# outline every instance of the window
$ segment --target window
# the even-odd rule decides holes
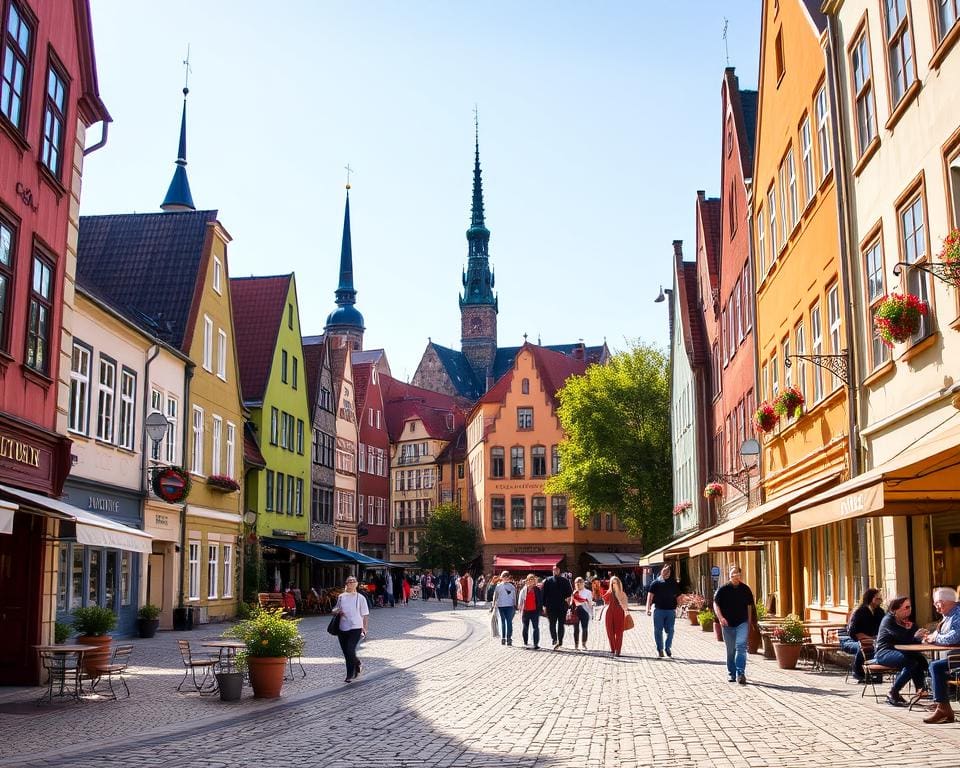
[[[552,527],[560,529],[567,527],[567,500],[565,496],[554,496],[551,498],[552,518]]]
[[[203,341],[203,360],[202,364],[204,369],[208,371],[212,371],[213,323],[212,319],[204,314]]]
[[[320,392],[320,405],[321,409],[332,413],[332,398],[331,391],[325,387],[321,387]]]
[[[233,589],[233,546],[230,544],[222,544],[223,560],[223,570],[222,597],[227,598],[232,597]]]
[[[745,334],[745,327],[743,315],[743,309],[741,299],[741,286],[739,278],[735,285],[733,295],[734,316],[733,321],[736,328],[736,335],[738,344],[743,341]]]
[[[189,542],[188,551],[188,599],[193,600],[199,600],[200,584],[200,570],[199,557],[200,545],[199,541],[194,540]]]
[[[779,250],[778,239],[777,216],[776,190],[775,186],[771,186],[768,192],[768,210],[771,256],[770,260],[771,264],[776,260]]]
[[[8,9],[8,14],[4,28],[2,60],[2,80],[0,80],[0,111],[18,130],[23,131],[25,114],[23,99],[27,90],[32,52],[33,30],[17,2],[10,2]]]
[[[526,520],[525,516],[526,508],[526,498],[523,496],[511,496],[511,529],[524,529],[526,526]]]
[[[542,496],[535,496],[532,498],[531,519],[531,527],[541,529],[546,527],[546,497]]]
[[[828,315],[830,342],[830,354],[834,355],[838,355],[842,353],[841,346],[841,321],[838,284],[833,284],[828,290]],[[840,384],[840,380],[836,375],[832,375],[832,389],[837,388]]]
[[[942,41],[950,30],[955,25],[960,14],[960,0],[935,0],[937,14],[937,35],[938,41]]]
[[[275,407],[271,407],[270,432],[270,445],[277,445],[279,441],[279,410]]]
[[[221,470],[222,437],[223,427],[222,417],[213,414],[212,421],[212,438],[211,461],[211,475],[221,475]]]
[[[868,312],[868,327],[871,333],[871,356],[870,361],[871,369],[877,368],[889,359],[889,350],[877,334],[872,332],[877,307],[879,303],[885,296],[884,261],[881,239],[879,236],[869,244],[864,252],[864,271],[866,282],[866,293]]]
[[[823,340],[821,310],[819,302],[811,308],[810,318],[811,324],[812,348],[811,353],[815,356],[821,356],[823,353]],[[813,380],[813,402],[815,403],[822,399],[824,393],[822,368],[819,366],[812,366]]]
[[[82,605],[84,553],[84,548],[75,544],[72,551],[71,578],[69,601],[72,607],[79,607]]]
[[[12,294],[8,289],[12,282],[12,270],[15,241],[14,234],[14,228],[4,220],[0,218],[0,349],[6,349],[7,332],[6,320],[9,315],[8,297]]]
[[[68,421],[68,430],[86,435],[89,428],[90,383],[91,351],[75,341],[73,345],[71,361],[70,386],[70,401]]]
[[[227,333],[222,329],[218,329],[218,336],[217,363],[217,376],[223,380],[226,380],[227,339]]]
[[[604,516],[605,520],[605,530],[609,531],[613,531],[613,517],[612,513],[607,512]]]
[[[208,598],[213,599],[218,598],[219,551],[218,544],[208,544]]]
[[[193,410],[192,433],[192,455],[191,472],[199,475],[203,473],[203,448],[204,426],[204,412],[202,408],[194,405]]]
[[[728,335],[727,311],[725,308],[721,313],[721,327],[722,337],[723,363],[725,367],[729,361],[730,353],[730,341]]]
[[[714,397],[718,396],[721,391],[722,382],[721,375],[721,370],[722,362],[720,358],[720,345],[715,341],[712,345],[712,380]]]
[[[783,77],[785,73],[785,65],[783,45],[783,39],[782,30],[778,30],[775,39],[775,55],[777,79],[778,83]]]
[[[766,250],[765,243],[766,221],[764,217],[762,206],[757,210],[757,254],[758,258],[760,275],[764,275],[766,271]]]
[[[274,490],[275,486],[273,470],[268,469],[266,470],[265,493],[265,507],[266,511],[273,511],[274,507]]]
[[[292,358],[292,380],[291,385],[294,390],[298,389],[298,358],[294,355]]]
[[[116,363],[107,358],[101,357],[99,367],[98,400],[98,420],[96,438],[106,442],[112,442],[114,437],[114,405],[116,386]]]
[[[795,342],[795,352],[797,356],[802,356],[806,354],[806,350],[805,329],[802,320],[795,328],[794,334]],[[807,392],[806,363],[803,359],[795,360],[797,368],[797,385],[805,397]]]
[[[227,421],[226,444],[226,460],[224,469],[227,476],[233,478],[235,477],[236,457],[236,427],[234,423]]]
[[[858,156],[862,156],[876,135],[875,106],[872,85],[872,75],[869,46],[866,29],[865,28],[855,42],[850,52],[856,115],[855,126]]]
[[[304,430],[305,424],[302,419],[297,419],[297,452],[300,456],[304,454]]]
[[[222,294],[222,277],[223,269],[221,260],[215,256],[213,262],[214,262],[213,279],[213,290],[218,294]]]
[[[59,181],[61,175],[66,105],[66,92],[65,77],[52,63],[48,66],[46,91],[44,102],[43,131],[41,146],[41,161]]]
[[[800,129],[800,143],[801,159],[803,170],[803,177],[805,201],[809,201],[814,195],[816,191],[814,183],[813,154],[811,128],[809,115],[805,114],[802,121]]]
[[[358,498],[358,504],[357,508],[358,514],[358,522],[363,524],[365,516],[365,498],[364,494],[360,494]]]
[[[752,330],[752,303],[753,299],[752,286],[753,283],[752,278],[751,265],[748,261],[744,266],[742,276],[743,306],[743,310],[745,334]]]
[[[287,475],[286,480],[287,488],[286,505],[286,514],[290,516],[294,515],[296,511],[295,500],[295,477]]]
[[[792,379],[792,365],[788,365],[790,357],[791,351],[790,339],[787,337],[782,340],[782,352],[784,368],[783,369],[783,385],[785,389],[793,386]]]
[[[177,449],[178,443],[179,401],[167,394],[167,419],[168,423],[166,439],[166,459],[169,464],[178,464],[178,453]]]
[[[26,365],[42,374],[47,374],[49,362],[50,322],[52,310],[52,265],[38,255],[33,256],[32,279],[30,292],[27,337]]]
[[[899,103],[915,80],[916,76],[909,17],[906,6],[908,0],[887,0],[882,5],[885,12],[885,31],[891,93],[891,101],[894,106]]]
[[[597,531],[601,530],[601,517],[600,513],[596,513],[592,515],[591,522],[593,530]]]
[[[163,413],[163,393],[155,389],[151,389],[150,398],[150,412]],[[151,461],[160,461],[163,439],[156,441],[151,441],[150,454]]]
[[[491,478],[503,478],[505,475],[505,469],[504,465],[505,455],[504,448],[500,447],[492,447],[490,451],[491,465]]]
[[[284,474],[277,471],[275,481],[275,504],[274,511],[278,514],[282,514],[284,507],[284,500],[285,496],[284,491]]]
[[[815,96],[815,108],[817,123],[817,130],[820,166],[820,175],[821,181],[826,178],[832,167],[830,142],[829,109],[825,85],[822,85]]]
[[[493,496],[491,499],[491,527],[494,529],[505,529],[505,498],[501,496]]]
[[[87,582],[87,605],[99,605],[100,585],[100,574],[101,566],[100,550],[92,549],[89,552]]]
[[[551,445],[551,475],[559,474],[560,470],[560,454],[558,445]]]
[[[284,384],[288,382],[288,354],[286,350],[281,350],[281,380]]]
[[[928,274],[912,266],[926,264],[928,260],[928,253],[926,240],[923,190],[919,189],[898,208],[898,219],[900,239],[901,260],[912,265],[906,272],[906,291],[930,305],[931,294]],[[919,329],[912,339],[912,343],[924,338],[932,331],[932,306],[926,315],[922,315]]]
[[[522,394],[529,394],[530,384],[528,378],[523,378],[521,384],[521,390]]]
[[[523,478],[525,474],[524,461],[524,448],[521,446],[516,446],[511,448],[511,478]]]
[[[777,355],[775,352],[770,359],[771,382],[772,386],[772,395],[775,399],[779,392],[779,368]]]
[[[787,176],[787,189],[789,197],[790,227],[791,231],[799,220],[797,182],[794,155],[792,147],[788,151],[786,160]]]
[[[296,478],[295,505],[295,512],[296,516],[301,517],[303,516],[303,493],[304,483],[302,478]]]
[[[517,410],[517,428],[520,430],[529,430],[533,429],[533,408],[527,407],[519,407]]]
[[[539,478],[546,477],[546,450],[545,446],[533,446],[531,449],[531,456],[532,470],[531,477]]]
[[[120,403],[118,444],[128,450],[134,450],[135,442],[135,409],[136,387],[136,377],[134,373],[124,367],[121,371],[120,390]]]

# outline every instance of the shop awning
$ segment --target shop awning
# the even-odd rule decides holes
[[[563,558],[563,554],[532,554],[519,553],[515,554],[494,555],[494,569],[510,569],[540,571],[552,570]]]
[[[866,516],[901,516],[960,510],[960,423],[954,425],[910,446],[892,459],[825,492],[791,506],[791,529],[794,533],[834,522]]]
[[[677,537],[667,544],[639,558],[638,563],[639,566],[649,566],[662,564],[669,558],[674,558],[688,555],[688,546],[685,544],[701,534],[701,530],[694,530]]]
[[[17,506],[8,502],[0,501],[0,534],[12,534],[13,526],[13,516]]]
[[[263,537],[260,542],[265,546],[280,547],[301,554],[324,564],[334,565],[353,564],[353,560],[331,553],[318,543],[296,540],[291,540]]]
[[[23,507],[63,520],[75,522],[77,542],[85,545],[112,548],[148,554],[152,553],[152,536],[144,531],[133,528],[59,500],[0,484],[0,496],[16,502]]]
[[[315,545],[322,548],[333,555],[345,558],[350,562],[370,568],[392,567],[390,563],[350,550],[328,543],[315,543]]]
[[[600,565],[617,567],[621,566],[621,562],[615,553],[595,552],[586,552],[587,557]]]
[[[835,472],[819,476],[802,486],[781,494],[759,505],[704,532],[689,544],[689,557],[697,556],[713,551],[751,551],[760,546],[755,542],[789,538],[791,534],[790,525],[785,518],[790,505],[821,490],[837,480],[839,473]]]

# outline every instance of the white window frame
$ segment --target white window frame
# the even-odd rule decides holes
[[[98,402],[97,439],[106,442],[113,442],[114,438],[115,417],[114,412],[115,400],[117,363],[101,356],[99,360],[98,393]]]
[[[122,367],[120,377],[120,397],[118,443],[121,447],[133,451],[135,444],[136,424],[135,420],[136,385],[136,374],[129,369]]]
[[[812,345],[811,354],[816,357],[821,356],[823,351],[822,311],[819,301],[811,309],[811,335]],[[824,396],[824,391],[822,371],[823,369],[819,366],[813,366],[813,403],[819,402]]]
[[[169,394],[166,395],[166,416],[168,423],[166,438],[166,459],[169,464],[178,464],[178,447],[179,399]]]
[[[150,400],[150,408],[151,412],[163,414],[164,406],[164,393],[157,389],[151,387]],[[159,462],[161,458],[163,449],[163,439],[155,442],[151,440],[150,453],[151,460]]]
[[[766,221],[763,208],[761,205],[757,210],[757,234],[759,270],[761,278],[766,274]]]
[[[212,436],[211,459],[211,475],[221,475],[222,446],[223,430],[223,419],[218,415],[214,414],[212,417]]]
[[[222,571],[223,577],[221,598],[229,598],[233,596],[233,544],[222,543]]]
[[[193,539],[188,543],[188,600],[197,602],[200,598],[200,566],[199,561],[200,541]]]
[[[779,244],[777,224],[777,199],[775,186],[771,186],[767,194],[768,200],[768,214],[771,251],[770,267],[777,260],[779,253]]]
[[[208,316],[204,314],[203,323],[203,339],[202,366],[207,372],[212,372],[213,336],[213,320]]]
[[[218,599],[219,566],[219,543],[208,543],[207,549],[208,551],[208,575],[208,599]]]
[[[840,331],[841,325],[841,315],[839,297],[839,288],[838,284],[834,284],[828,292],[828,313],[830,348],[830,355],[841,355],[841,335]],[[835,374],[831,374],[833,389],[837,388],[840,384],[840,380]]]
[[[74,341],[71,359],[70,386],[70,405],[68,425],[69,431],[81,434],[87,435],[89,430],[90,395],[90,381],[92,357],[92,350]]]
[[[233,422],[227,421],[226,438],[226,460],[225,473],[228,477],[235,478],[236,453],[236,426]]]
[[[805,115],[800,130],[800,145],[803,168],[803,176],[805,195],[805,202],[809,202],[813,197],[816,191],[814,183],[813,153],[811,128],[809,115]]]
[[[791,220],[791,232],[799,221],[797,183],[794,153],[791,145],[788,152],[787,159],[787,172]]]
[[[227,335],[224,329],[218,329],[217,367],[217,376],[226,382]]]
[[[222,286],[223,266],[221,261],[218,257],[214,256],[213,283],[213,289],[218,295],[222,295]]]
[[[203,407],[194,405],[192,413],[192,442],[191,473],[198,475],[203,475],[204,445],[204,420],[205,416]]]
[[[817,130],[819,150],[820,170],[820,179],[822,183],[832,169],[832,156],[830,142],[830,129],[829,122],[830,112],[826,92],[826,86],[822,85],[815,97],[815,107],[817,122]]]

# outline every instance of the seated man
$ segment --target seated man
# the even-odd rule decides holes
[[[864,655],[860,644],[861,640],[875,638],[884,614],[881,605],[880,591],[875,588],[869,588],[864,592],[861,603],[851,616],[847,636],[841,636],[841,647],[844,652],[854,655],[852,674],[857,681],[863,682],[865,677],[863,666],[864,662]]]
[[[939,645],[960,645],[960,608],[957,591],[947,586],[933,590],[933,602],[938,613],[943,617],[936,630],[924,637],[923,642]],[[929,724],[954,722],[955,714],[949,703],[947,680],[949,660],[945,658],[931,662],[929,666],[932,681],[933,697],[936,707],[934,713],[923,721]]]

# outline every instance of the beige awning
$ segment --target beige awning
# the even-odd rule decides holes
[[[0,500],[0,534],[12,534],[13,526],[13,517],[17,506],[13,504]]]
[[[144,531],[127,526],[103,516],[81,509],[66,502],[4,485],[0,485],[0,494],[22,506],[62,520],[75,522],[77,542],[81,544],[126,550],[148,554],[152,553],[152,537]]]
[[[687,555],[688,547],[684,544],[700,534],[700,530],[693,530],[673,540],[667,544],[639,558],[638,561],[638,566],[649,566],[663,563],[666,559],[679,557]]]
[[[916,442],[888,461],[826,491],[791,506],[791,531],[797,532],[843,520],[866,516],[899,516],[954,511],[960,508],[960,425],[955,423],[924,440]]]
[[[789,525],[784,519],[791,504],[806,496],[812,495],[838,479],[840,473],[832,472],[816,477],[802,486],[778,495],[760,505],[705,531],[688,543],[689,553],[691,557],[714,551],[748,551],[757,547],[756,542],[788,538],[792,534]]]

